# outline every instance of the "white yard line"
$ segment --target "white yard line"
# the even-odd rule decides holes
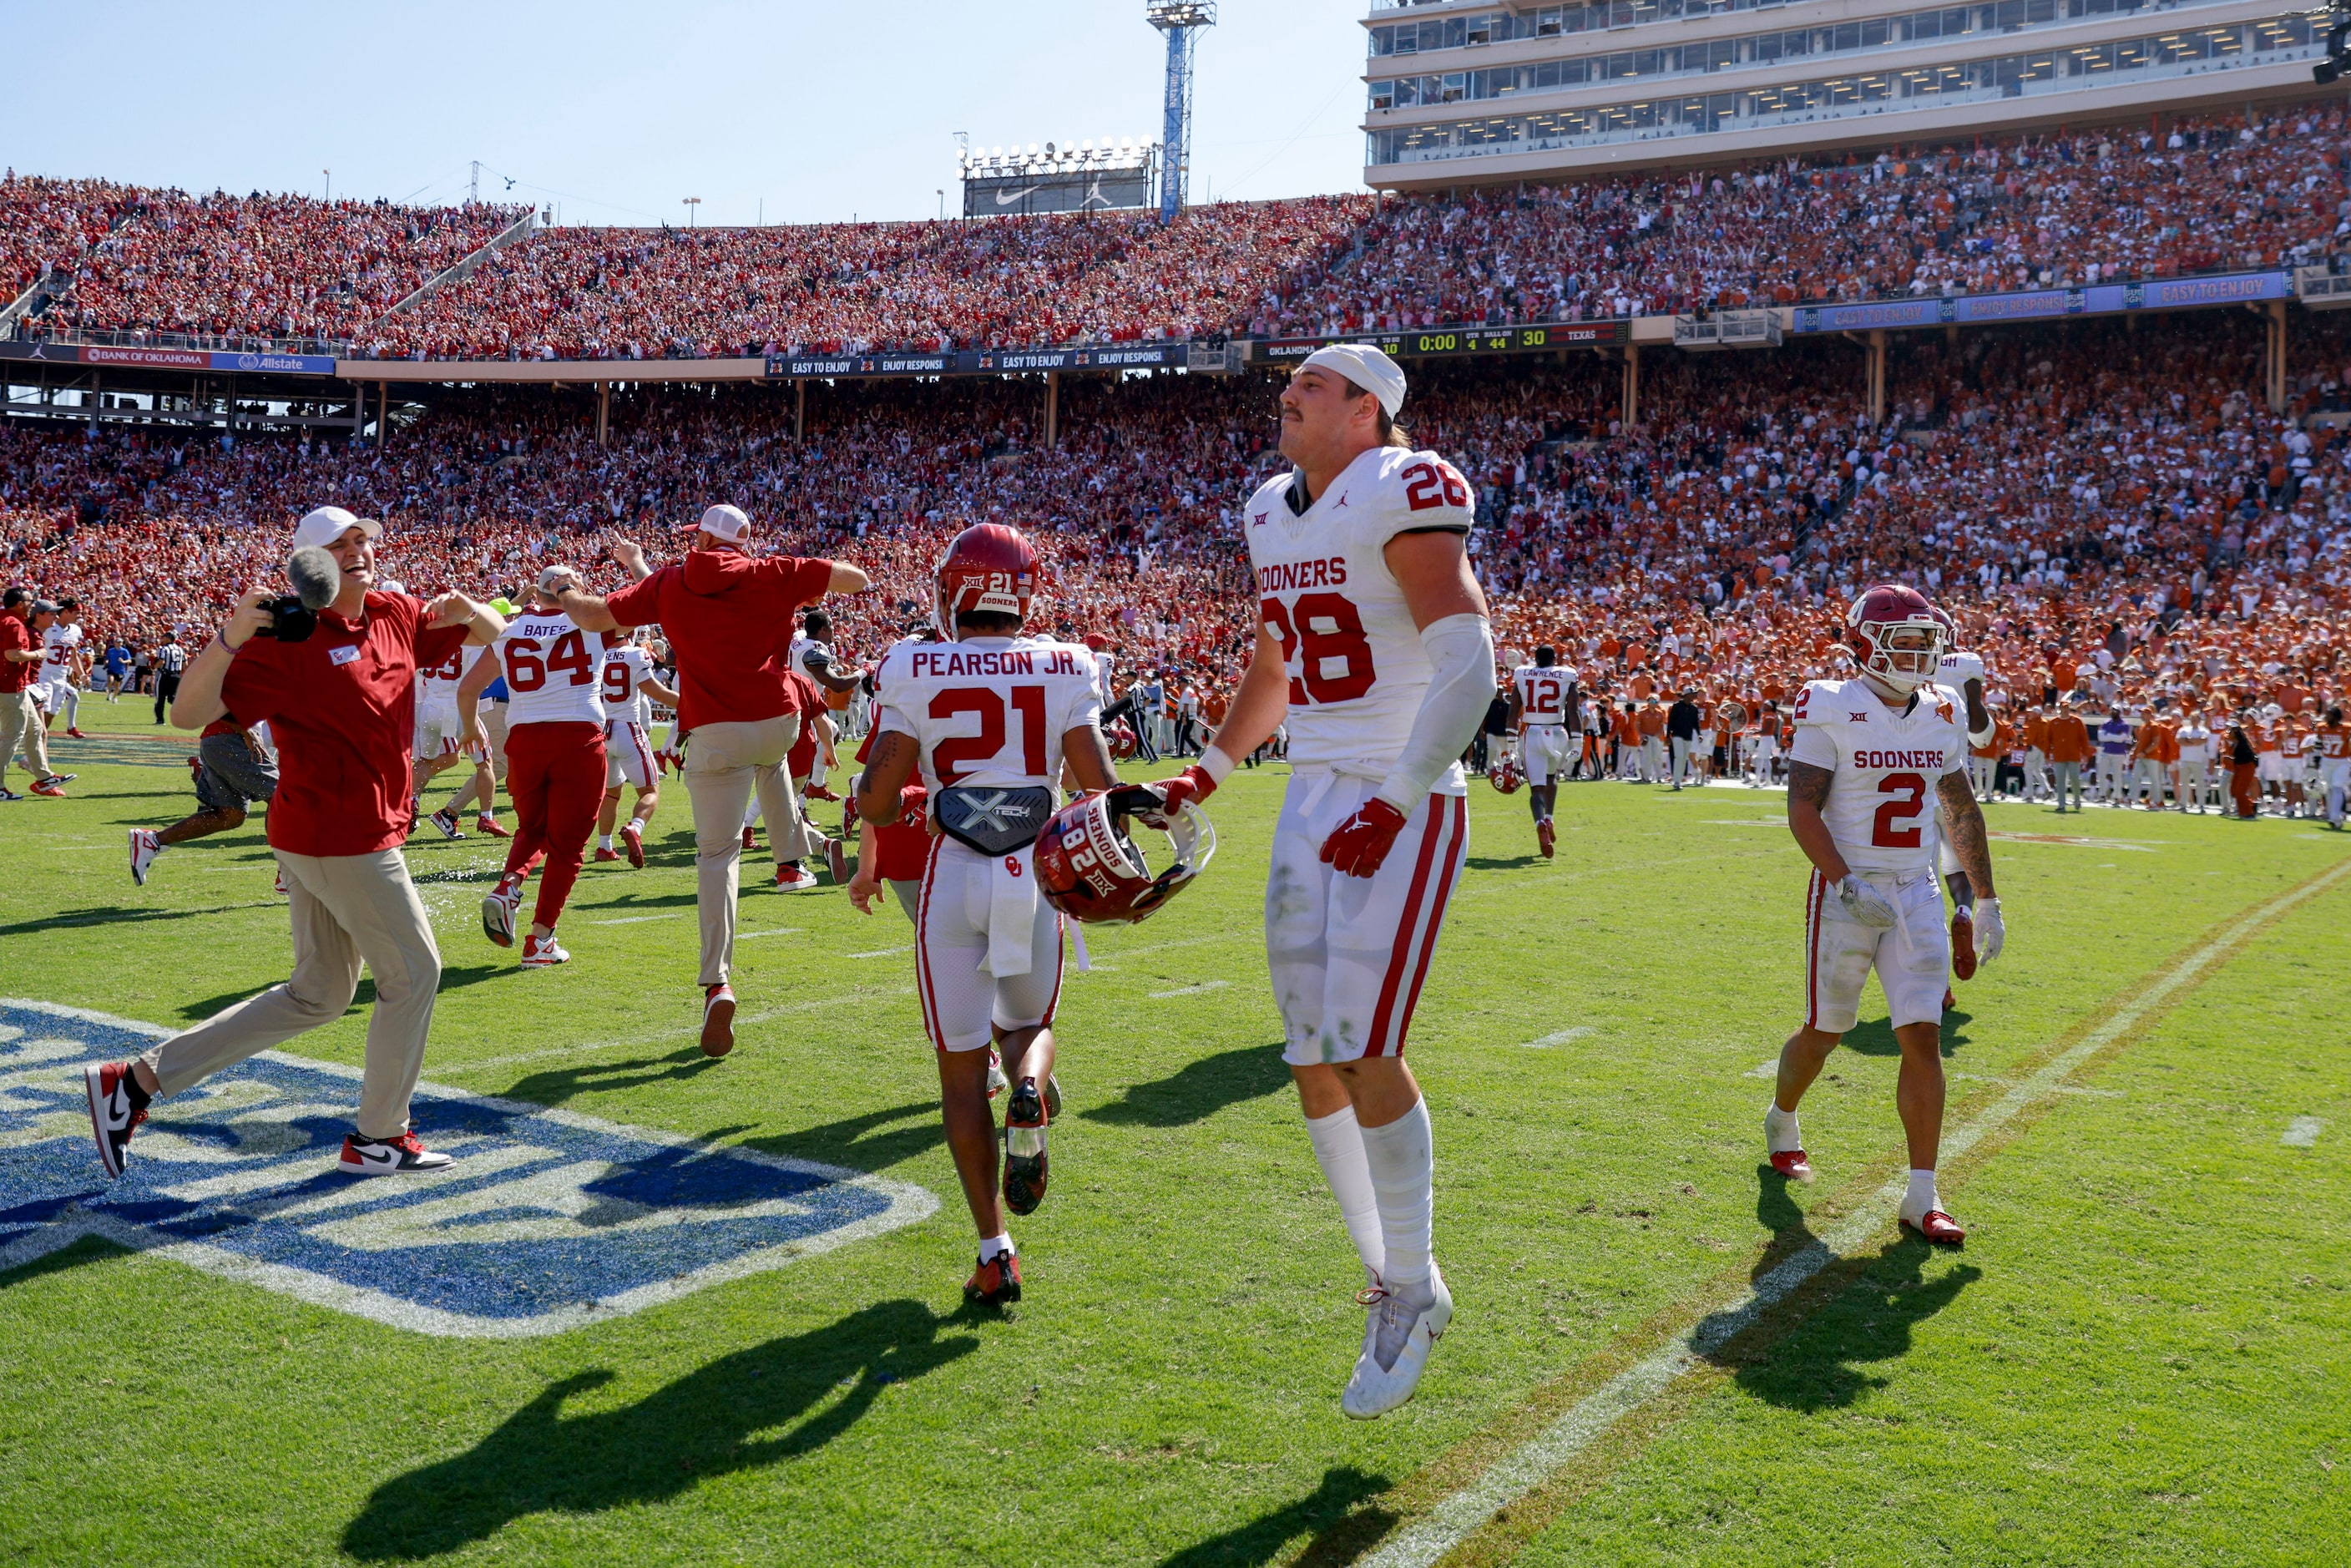
[[[2290,1146],[2304,1148],[2313,1147],[2325,1124],[2322,1119],[2313,1116],[2304,1115],[2294,1118],[2281,1138],[2282,1143]]]
[[[603,926],[661,921],[684,917],[684,911],[675,911],[667,913],[645,915],[592,920],[585,924]]]
[[[1220,979],[1149,994],[1150,999],[1162,999],[1202,994],[1228,988],[1231,982]]]
[[[1367,1568],[1431,1568],[1505,1508],[1543,1484],[1624,1416],[1636,1410],[1698,1367],[1774,1304],[1832,1263],[1866,1245],[1894,1217],[1907,1186],[1907,1173],[1891,1179],[1827,1233],[1762,1276],[1743,1298],[1705,1316],[1698,1327],[1584,1396],[1542,1431],[1437,1505],[1366,1561]],[[1942,1146],[1946,1163],[1957,1159],[2028,1109],[2059,1092],[2065,1077],[2206,973],[2231,946],[2278,915],[2351,876],[2351,860],[2242,917],[2184,958],[2071,1047],[2017,1083],[1965,1125],[1946,1134]]]
[[[1529,1049],[1541,1049],[1565,1044],[1591,1035],[1596,1031],[1592,1026],[1577,1026],[1555,1032],[1525,1043]]]

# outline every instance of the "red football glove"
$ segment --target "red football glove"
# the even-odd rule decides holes
[[[1184,805],[1204,800],[1217,789],[1217,782],[1196,763],[1170,779],[1122,787],[1113,793],[1113,809],[1131,814],[1155,831],[1167,831],[1176,812]]]
[[[1406,822],[1405,816],[1384,800],[1374,797],[1334,831],[1321,848],[1320,859],[1345,874],[1368,878],[1376,873]]]
[[[1174,778],[1149,786],[1159,797],[1165,810],[1171,813],[1186,804],[1203,800],[1215,792],[1218,786],[1203,767],[1194,763]]]

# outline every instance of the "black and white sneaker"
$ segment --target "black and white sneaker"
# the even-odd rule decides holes
[[[337,1167],[345,1175],[370,1176],[436,1171],[453,1165],[454,1156],[426,1149],[413,1130],[392,1140],[371,1140],[353,1134],[346,1137]]]
[[[129,1062],[119,1061],[90,1065],[85,1069],[86,1087],[95,1141],[103,1169],[110,1179],[122,1175],[128,1144],[136,1126],[147,1119],[147,1108],[152,1097],[140,1089]]]
[[[1005,1205],[1013,1214],[1025,1216],[1036,1210],[1045,1196],[1048,1179],[1047,1129],[1050,1118],[1035,1078],[1024,1077],[1014,1088],[1007,1108],[1004,1134],[1005,1160],[1001,1185]]]

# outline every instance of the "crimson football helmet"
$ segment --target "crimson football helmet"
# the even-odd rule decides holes
[[[1001,524],[978,524],[963,530],[950,543],[935,566],[935,623],[944,638],[956,640],[956,616],[966,612],[1004,613],[1026,621],[1036,597],[1040,562],[1033,548],[1019,529]]]
[[[1489,781],[1496,790],[1505,795],[1514,794],[1522,785],[1524,779],[1516,758],[1507,750],[1495,755],[1489,763],[1488,774]]]
[[[1213,826],[1196,806],[1186,802],[1165,819],[1175,858],[1166,869],[1155,876],[1144,854],[1126,831],[1129,805],[1140,810],[1156,801],[1142,790],[1084,792],[1050,818],[1036,844],[1035,856],[1039,889],[1052,907],[1071,918],[1088,923],[1137,923],[1154,914],[1197,877],[1213,857],[1216,842]]]
[[[1139,747],[1135,731],[1123,720],[1115,721],[1104,736],[1111,754],[1115,760],[1124,761],[1133,758]]]
[[[1946,622],[1924,596],[1907,586],[1880,583],[1865,591],[1847,610],[1844,640],[1862,671],[1904,695],[1935,676],[1949,642]]]

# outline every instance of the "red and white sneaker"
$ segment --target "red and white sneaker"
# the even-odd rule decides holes
[[[110,1179],[122,1174],[128,1144],[137,1125],[148,1119],[146,1107],[151,1098],[139,1089],[129,1062],[116,1061],[88,1066],[85,1070],[86,1087],[94,1136],[103,1169]]]
[[[1949,925],[1952,954],[1951,972],[1958,981],[1965,982],[1973,978],[1977,968],[1977,955],[1972,916],[1969,906],[1956,908]],[[1947,1009],[1952,1005],[1948,998],[1945,1005]]]
[[[135,883],[143,886],[146,883],[149,871],[162,847],[157,833],[147,830],[131,830],[129,834],[130,870]]]
[[[73,738],[85,739],[89,737],[77,727],[69,726],[67,734]]]
[[[475,821],[475,831],[488,836],[503,839],[511,837],[510,831],[500,825],[494,817],[486,813],[478,814]]]
[[[810,784],[805,791],[806,798],[831,803],[840,803],[841,797],[826,787]]]
[[[1541,855],[1545,860],[1554,858],[1555,845],[1555,833],[1553,825],[1549,820],[1537,821],[1538,844]]]
[[[818,891],[822,885],[816,876],[795,864],[787,864],[777,868],[773,885],[779,891],[793,893]]]
[[[277,869],[275,878],[275,892],[281,896],[290,896],[290,891],[286,883],[284,868],[281,862]]]
[[[64,798],[65,792],[61,786],[61,779],[68,776],[53,775],[32,784],[29,788],[32,794],[50,798]]]
[[[605,847],[600,847],[594,852],[593,860],[597,862],[615,862],[622,858],[618,851]]]
[[[1769,1154],[1769,1162],[1774,1171],[1786,1178],[1808,1185],[1813,1182],[1815,1174],[1805,1152],[1799,1150],[1775,1152]]]
[[[1948,1213],[1939,1209],[1929,1209],[1916,1219],[1904,1215],[1900,1222],[1902,1226],[1915,1232],[1933,1245],[1963,1246],[1966,1231]]]
[[[998,1254],[995,1259],[980,1260],[974,1274],[965,1284],[964,1292],[967,1302],[997,1306],[1005,1305],[1020,1301],[1022,1285],[1016,1255],[1008,1250]]]
[[[699,1044],[705,1055],[715,1058],[726,1056],[732,1050],[735,1042],[731,1025],[737,1008],[737,1000],[730,986],[724,982],[705,988],[705,1009]]]
[[[523,967],[546,967],[568,962],[570,955],[558,944],[554,935],[551,931],[545,938],[527,934],[524,939],[523,953],[518,964]]]
[[[641,869],[645,864],[641,825],[632,819],[621,828],[621,836],[628,861],[632,868]]]
[[[503,947],[514,946],[520,894],[519,881],[503,878],[491,894],[485,897],[481,908],[483,927],[486,937],[494,945]]]
[[[845,885],[852,878],[843,840],[833,839],[827,841],[826,852],[827,862],[836,886]]]
[[[453,1155],[426,1149],[416,1134],[412,1130],[392,1140],[371,1140],[353,1134],[346,1137],[338,1163],[338,1169],[345,1175],[371,1176],[437,1171],[455,1164]]]

